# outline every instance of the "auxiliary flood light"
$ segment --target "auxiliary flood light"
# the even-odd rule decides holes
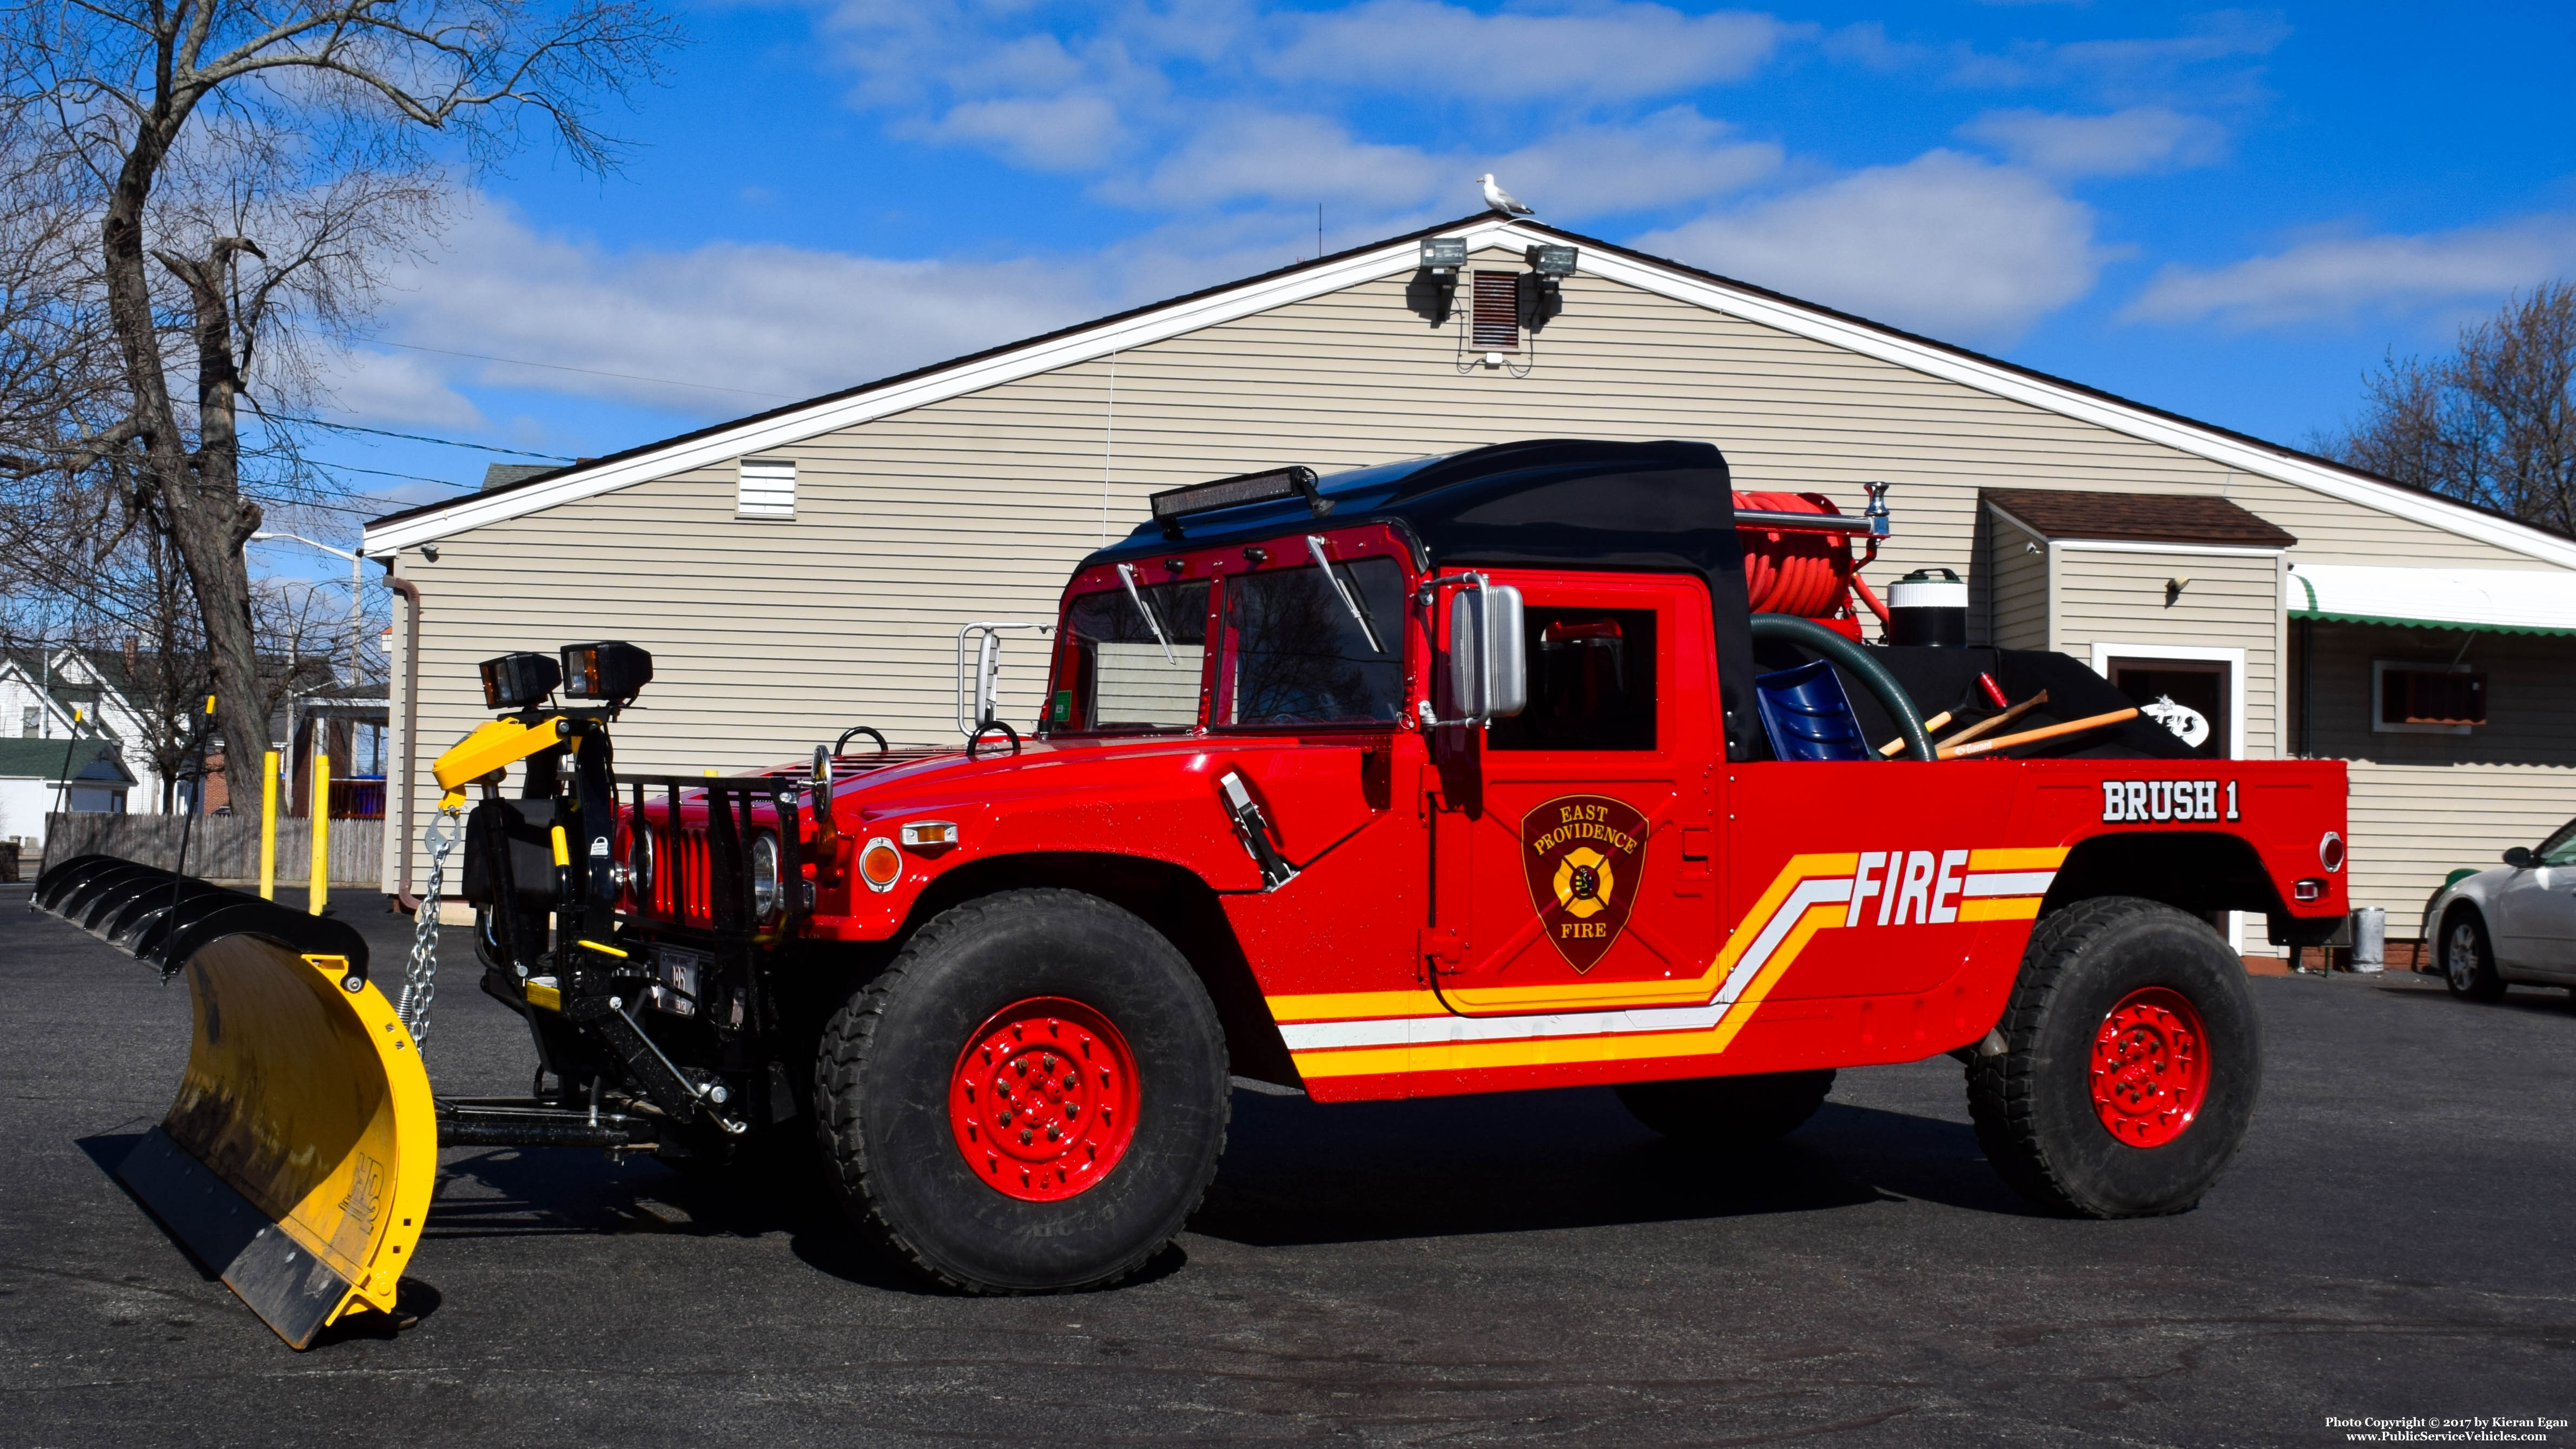
[[[1467,261],[1467,241],[1461,237],[1439,237],[1423,240],[1420,245],[1420,268],[1438,275],[1454,275]]]
[[[1530,267],[1541,276],[1559,278],[1572,275],[1576,269],[1579,253],[1577,247],[1555,244],[1532,245],[1526,249],[1525,256]]]
[[[479,667],[487,709],[495,711],[520,709],[540,703],[562,682],[557,658],[540,653],[518,652],[483,661]]]
[[[636,697],[653,676],[651,655],[646,650],[622,641],[602,641],[565,646],[560,650],[564,692],[570,697],[599,700],[627,700]]]

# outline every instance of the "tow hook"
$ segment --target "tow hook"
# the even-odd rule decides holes
[[[1300,874],[1282,855],[1274,842],[1268,821],[1238,772],[1229,771],[1218,781],[1226,810],[1235,832],[1261,872],[1265,893],[1275,892]]]

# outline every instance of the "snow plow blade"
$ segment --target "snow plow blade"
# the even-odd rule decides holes
[[[388,999],[368,981],[365,943],[351,926],[163,870],[99,855],[66,859],[38,879],[33,903],[170,975],[185,972],[192,998],[193,1038],[185,1076],[170,1111],[117,1169],[123,1182],[267,1324],[296,1349],[308,1347],[322,1328],[355,1311],[394,1312],[397,1284],[416,1247],[434,1186],[438,1133],[430,1087],[415,1044]]]

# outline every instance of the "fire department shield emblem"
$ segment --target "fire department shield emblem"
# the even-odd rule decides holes
[[[1523,859],[1533,902],[1555,948],[1579,974],[1589,971],[1613,945],[1623,929],[1642,876],[1644,815],[1629,804],[1609,797],[1582,795],[1555,798],[1531,810],[1522,820]]]

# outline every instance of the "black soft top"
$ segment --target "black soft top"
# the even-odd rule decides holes
[[[1295,496],[1189,515],[1174,539],[1152,521],[1084,560],[1083,568],[1162,557],[1174,552],[1369,523],[1388,524],[1408,538],[1423,566],[1520,565],[1689,574],[1705,580],[1713,607],[1726,736],[1732,759],[1757,729],[1747,682],[1754,676],[1740,538],[1736,531],[1729,466],[1717,447],[1701,442],[1552,439],[1510,443],[1323,476],[1316,486],[1331,511],[1319,518],[1304,498]]]

